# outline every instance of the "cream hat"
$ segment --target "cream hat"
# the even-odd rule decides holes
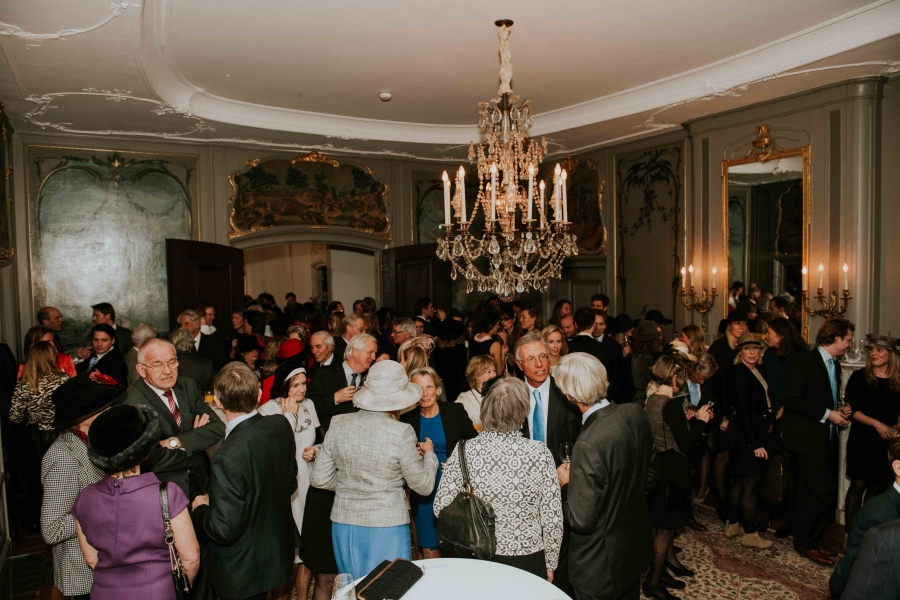
[[[374,364],[369,370],[363,387],[358,390],[353,398],[354,405],[363,410],[388,412],[407,408],[416,404],[422,396],[422,389],[419,385],[410,382],[403,366],[394,361],[386,360]]]
[[[674,340],[669,344],[673,349],[682,354],[687,358],[693,363],[698,363],[698,358],[690,352],[689,347],[683,342],[679,340]]]

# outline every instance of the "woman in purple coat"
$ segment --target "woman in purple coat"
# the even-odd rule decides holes
[[[171,573],[169,551],[166,545],[160,495],[162,485],[153,472],[141,473],[140,465],[162,436],[159,418],[155,411],[146,406],[123,405],[111,408],[97,418],[90,429],[88,454],[91,461],[109,476],[85,488],[79,495],[72,510],[76,523],[78,538],[87,563],[95,571],[91,596],[92,600],[111,600],[128,597],[158,600],[174,600],[176,596]],[[177,484],[168,482],[166,489],[175,547],[180,557],[189,581],[193,582],[199,566],[199,548],[188,510],[189,500]]]

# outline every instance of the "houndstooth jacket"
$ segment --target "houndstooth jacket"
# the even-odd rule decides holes
[[[106,475],[89,461],[85,444],[73,433],[66,431],[61,434],[48,449],[42,461],[41,476],[44,492],[41,510],[41,530],[44,541],[52,546],[55,586],[66,596],[90,594],[93,580],[92,570],[87,566],[77,538],[75,520],[71,510],[79,494],[85,487],[102,479]]]

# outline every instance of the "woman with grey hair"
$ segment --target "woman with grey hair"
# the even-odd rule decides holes
[[[475,494],[492,506],[495,512],[496,555],[494,561],[524,570],[552,582],[558,563],[563,527],[561,498],[554,460],[545,444],[522,437],[521,429],[530,409],[526,384],[515,378],[497,379],[482,401],[480,417],[484,429],[479,436],[458,445],[445,465],[434,503],[435,516],[451,503],[463,486],[459,454],[464,446],[468,468],[468,477]]]

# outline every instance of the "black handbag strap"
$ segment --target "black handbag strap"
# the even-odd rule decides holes
[[[167,489],[167,484],[164,482],[160,482],[159,491],[160,502],[164,524],[165,534],[165,540],[168,545],[171,545],[174,541],[174,535],[171,527],[168,498]]]
[[[472,487],[469,480],[468,473],[467,463],[465,455],[465,446],[466,440],[464,439],[459,442],[459,449],[461,472],[463,480],[463,493],[468,497],[472,492]]]

